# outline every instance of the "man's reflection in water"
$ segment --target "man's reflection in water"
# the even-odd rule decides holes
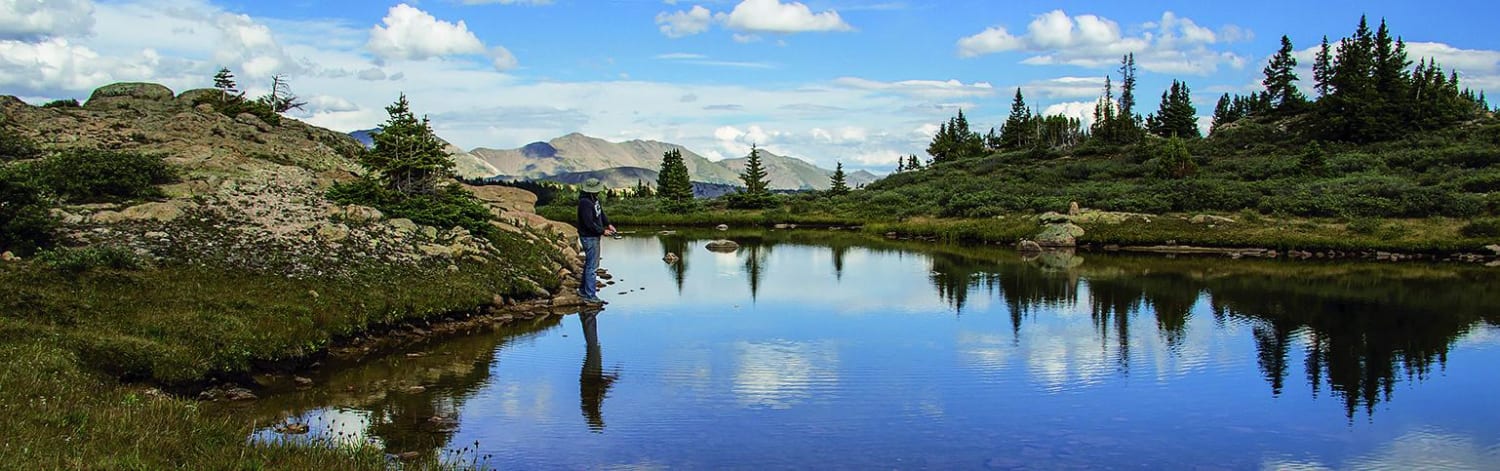
[[[586,354],[580,374],[580,407],[590,429],[595,432],[602,432],[605,426],[602,415],[602,402],[608,394],[608,390],[618,378],[618,371],[605,374],[602,367],[602,355],[597,336],[597,317],[602,311],[598,309],[587,309],[579,314],[587,345]]]

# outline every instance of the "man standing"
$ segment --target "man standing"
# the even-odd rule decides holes
[[[589,178],[580,187],[580,194],[578,200],[578,228],[580,240],[585,256],[585,261],[579,293],[586,304],[601,305],[608,303],[597,297],[597,273],[600,257],[600,236],[613,235],[616,231],[604,213],[598,195],[606,190],[605,185],[596,178]]]

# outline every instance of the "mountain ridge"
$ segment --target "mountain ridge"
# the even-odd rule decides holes
[[[662,154],[673,149],[681,151],[692,182],[724,185],[743,185],[740,179],[746,157],[712,161],[680,145],[658,141],[638,139],[620,142],[613,142],[575,132],[544,142],[538,141],[513,149],[474,148],[468,153],[488,163],[499,172],[495,176],[524,179],[545,179],[559,175],[635,168],[656,171],[660,170]],[[763,164],[767,169],[771,189],[786,190],[827,190],[831,185],[832,170],[824,169],[802,159],[774,154],[762,149],[760,153]],[[866,171],[846,172],[846,184],[856,187],[878,180],[878,176]],[[634,187],[632,182],[622,182]]]

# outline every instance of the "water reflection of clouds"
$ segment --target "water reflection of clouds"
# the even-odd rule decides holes
[[[736,343],[738,366],[733,389],[741,405],[786,409],[815,397],[827,397],[826,391],[838,383],[838,354],[832,342],[798,342],[784,341],[750,342],[742,341]]]
[[[1395,439],[1380,450],[1352,458],[1341,466],[1333,466],[1317,461],[1282,459],[1267,459],[1262,469],[1287,470],[1329,470],[1338,469],[1361,470],[1411,470],[1418,469],[1473,470],[1478,471],[1500,469],[1500,444],[1487,446],[1477,443],[1470,437],[1428,429],[1419,429],[1407,433]]]
[[[501,415],[512,418],[546,418],[551,416],[552,399],[553,393],[552,384],[548,382],[540,382],[524,385],[520,383],[513,382],[504,384],[496,384],[493,391],[494,410],[498,410]]]

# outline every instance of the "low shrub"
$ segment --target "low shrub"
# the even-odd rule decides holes
[[[66,201],[80,203],[113,201],[162,196],[161,190],[155,186],[175,181],[176,175],[160,156],[137,153],[107,150],[82,150],[52,155],[36,165],[36,177],[52,192]]]
[[[139,256],[127,249],[119,247],[101,246],[80,248],[65,248],[46,251],[39,253],[37,259],[43,266],[62,272],[76,274],[96,269],[104,268],[118,270],[138,270],[143,268],[147,265]]]
[[[1500,218],[1492,217],[1490,218],[1484,218],[1474,219],[1459,229],[1460,234],[1466,237],[1475,238],[1500,238]]]
[[[68,98],[70,99],[62,99],[56,100],[46,103],[41,106],[43,108],[77,108],[82,106],[77,99]]]
[[[34,183],[17,169],[10,166],[0,166],[0,251],[11,251],[24,256],[51,245],[51,230],[54,223],[48,212],[48,204],[42,196],[43,189]]]

